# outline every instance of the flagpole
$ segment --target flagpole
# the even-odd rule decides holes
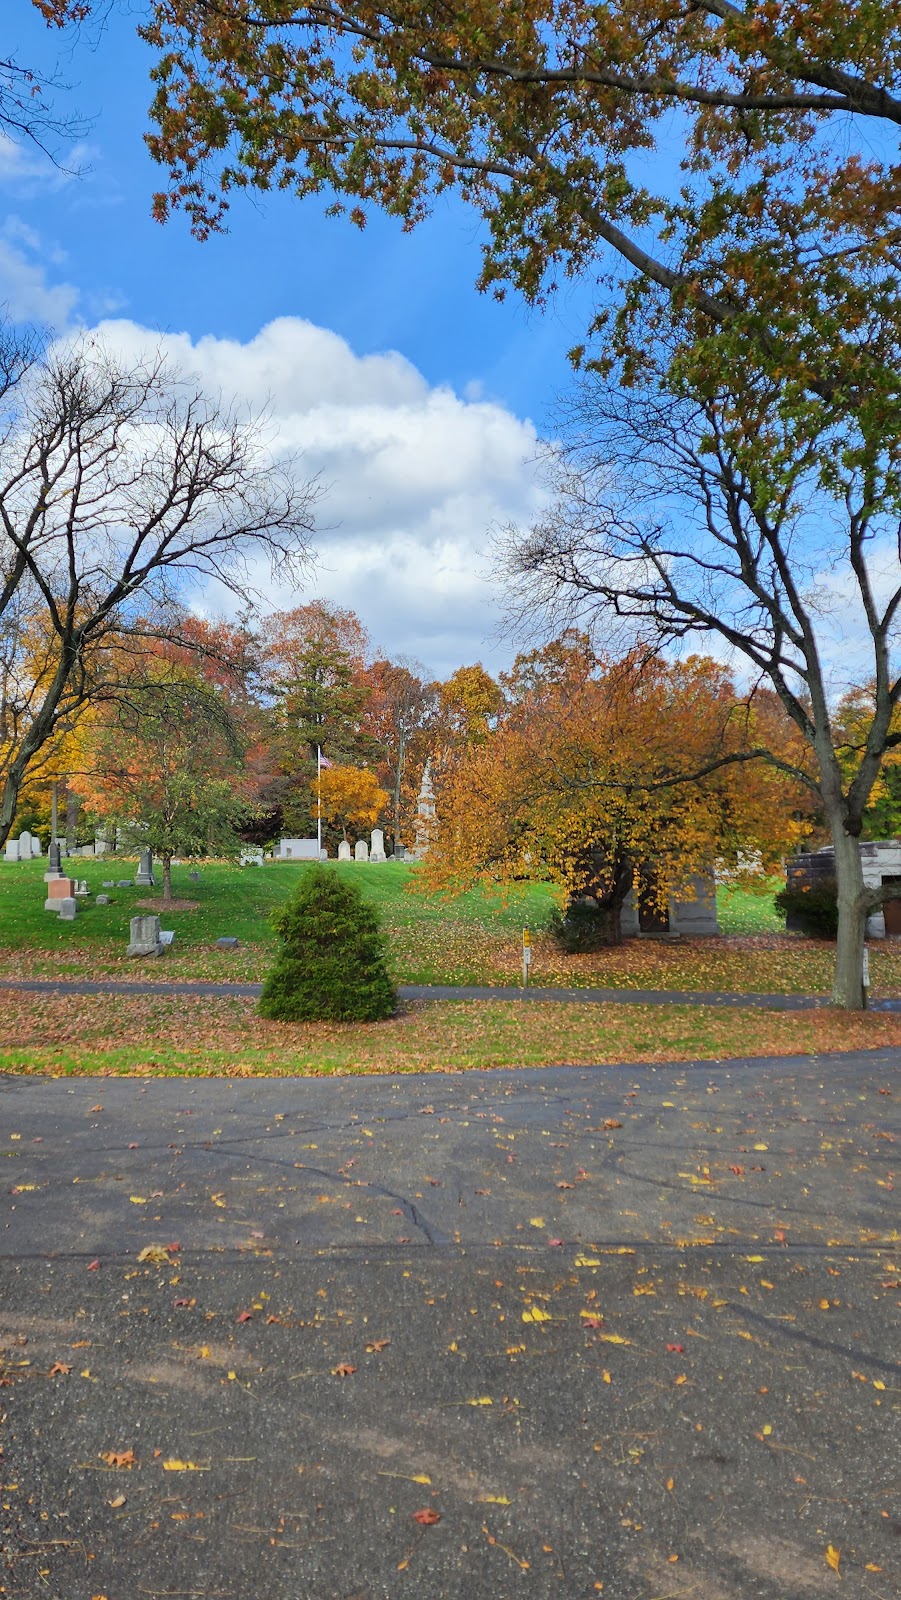
[[[321,781],[322,759],[321,746],[317,744],[317,835],[318,857],[321,857],[322,843],[321,812]]]

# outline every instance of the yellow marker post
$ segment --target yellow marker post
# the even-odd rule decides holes
[[[523,973],[522,982],[524,987],[528,985],[532,953],[530,932],[528,928],[524,928],[522,935],[522,969]]]

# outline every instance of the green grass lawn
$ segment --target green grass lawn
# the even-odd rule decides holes
[[[774,896],[785,885],[782,878],[771,878],[763,892],[751,892],[745,889],[731,890],[724,886],[719,886],[717,894],[717,907],[718,919],[722,932],[727,935],[740,934],[783,933],[785,928],[785,918],[775,907]]]
[[[478,889],[450,900],[415,892],[416,867],[398,863],[368,864],[331,862],[331,869],[357,883],[377,908],[395,952],[395,969],[405,982],[478,981],[487,948],[499,943],[519,948],[522,927],[543,928],[555,903],[551,890],[543,885],[522,886],[495,898]],[[176,931],[176,943],[165,964],[167,970],[191,958],[191,970],[215,977],[259,978],[275,945],[268,914],[288,896],[305,868],[301,863],[272,863],[244,869],[218,861],[199,865],[200,882],[191,882],[189,865],[172,867],[173,897],[196,903],[196,908],[161,912],[163,925]],[[24,863],[0,863],[0,949],[7,958],[25,954],[51,957],[54,970],[84,971],[91,958],[101,964],[124,959],[131,917],[142,913],[141,902],[162,892],[139,888],[101,890],[105,880],[133,877],[138,861],[79,859],[70,865],[71,875],[87,882],[92,898],[80,901],[75,923],[63,923],[44,908],[46,859]],[[216,938],[235,935],[241,942],[240,951],[226,955],[214,949]],[[98,891],[110,893],[111,904],[98,907],[94,899]],[[161,975],[161,962],[151,975]]]
[[[521,931],[525,924],[533,931],[533,983],[560,986],[701,991],[829,993],[835,946],[785,934],[768,895],[724,891],[719,910],[725,937],[667,941],[630,939],[619,947],[576,956],[564,955],[546,931],[555,896],[547,885],[520,885],[501,898],[478,889],[452,899],[423,893],[417,886],[417,867],[401,864],[332,863],[330,867],[358,884],[378,909],[384,928],[392,973],[398,983],[518,985],[521,975]],[[96,976],[148,980],[260,981],[276,948],[268,913],[285,899],[305,868],[302,863],[273,863],[244,869],[216,862],[200,865],[200,881],[192,884],[187,866],[173,868],[173,894],[193,905],[163,913],[163,926],[176,930],[176,942],[163,960],[134,962],[126,957],[129,920],[155,892],[137,888],[110,890],[112,904],[100,908],[93,897],[107,878],[127,877],[136,870],[136,861],[78,860],[77,875],[86,879],[93,895],[80,903],[76,921],[67,924],[43,909],[45,861],[0,864],[0,976]],[[873,994],[901,995],[901,940],[871,948]],[[235,952],[216,951],[217,937],[235,935],[241,943]]]

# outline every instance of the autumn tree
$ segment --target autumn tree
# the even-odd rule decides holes
[[[377,823],[389,801],[388,793],[379,786],[377,778],[370,770],[351,766],[329,765],[311,783],[311,792],[314,814],[321,810],[322,821],[339,829],[344,840],[349,830],[373,828]]]
[[[182,598],[188,585],[212,579],[246,600],[249,557],[267,556],[285,577],[298,572],[305,560],[315,493],[294,476],[292,465],[277,469],[254,425],[211,401],[157,356],[127,364],[87,334],[61,343],[40,356],[23,350],[8,331],[0,337],[0,385],[5,411],[0,437],[0,651],[2,655],[3,738],[0,747],[0,844],[9,834],[22,784],[39,766],[43,749],[90,704],[116,695],[129,662],[146,648],[147,641],[177,632],[183,620]]]
[[[378,758],[378,775],[390,792],[391,824],[396,842],[405,836],[412,822],[418,786],[428,753],[432,731],[438,716],[439,686],[427,680],[422,664],[403,659],[395,660],[377,659],[365,669],[369,693],[364,712],[363,727]]]
[[[592,905],[608,942],[620,941],[622,904],[632,888],[663,909],[672,893],[689,892],[692,875],[719,862],[738,870],[766,872],[799,837],[798,786],[753,756],[753,708],[740,701],[725,671],[710,660],[695,658],[674,665],[638,652],[614,664],[597,661],[586,638],[573,632],[562,641],[520,658],[508,679],[512,692],[494,730],[482,744],[461,749],[445,771],[439,791],[437,837],[424,866],[430,884],[459,888],[475,880],[549,879],[559,885],[566,901]],[[786,745],[791,746],[793,729],[786,724]],[[724,753],[739,759],[724,764]]]
[[[475,743],[484,741],[503,703],[503,695],[497,683],[479,662],[474,665],[459,667],[439,688],[439,707],[447,736],[454,742]]]
[[[234,855],[238,844],[237,827],[247,807],[242,741],[223,695],[198,673],[191,674],[152,654],[112,706],[102,707],[89,715],[90,732],[84,742],[84,768],[69,779],[95,817],[116,827],[121,839],[135,848],[147,847],[163,862],[163,903],[171,902],[171,866],[174,856]]]
[[[862,814],[862,837],[868,840],[896,838],[901,834],[901,704],[893,707],[885,740],[885,754]],[[842,696],[835,708],[833,724],[837,758],[845,785],[852,783],[859,769],[877,712],[878,690],[876,683],[872,681],[866,685],[853,687]]]
[[[661,646],[718,636],[757,681],[769,684],[807,747],[807,759],[794,764],[793,776],[806,786],[822,815],[835,853],[839,916],[833,1000],[854,1009],[863,1005],[862,956],[867,913],[885,896],[864,884],[858,842],[886,754],[894,747],[901,686],[897,650],[901,579],[896,527],[901,513],[900,436],[872,437],[843,403],[800,405],[791,418],[781,415],[777,383],[749,370],[738,388],[723,377],[700,397],[691,385],[677,385],[665,357],[656,366],[649,356],[641,389],[613,388],[601,377],[588,380],[573,409],[555,472],[557,499],[538,526],[511,534],[503,561],[520,616],[591,627],[600,638],[635,629]],[[835,592],[842,593],[842,629],[853,628],[870,658],[872,692],[852,750],[835,721],[844,645],[833,618]],[[779,765],[780,753],[763,742],[762,753]]]
[[[892,139],[901,116],[896,80],[901,23],[892,8],[853,0],[841,7],[783,0],[711,0],[676,8],[662,0],[615,0],[601,9],[587,0],[535,0],[513,8],[485,0],[455,0],[439,9],[369,0],[350,11],[260,0],[156,0],[142,34],[157,53],[150,151],[168,173],[168,187],[155,198],[157,216],[184,207],[200,237],[220,226],[233,191],[280,188],[323,197],[362,226],[373,203],[413,226],[441,193],[457,187],[486,221],[482,285],[514,284],[531,300],[556,277],[621,265],[629,286],[619,304],[629,317],[653,285],[701,336],[724,335],[716,357],[748,351],[790,386],[823,394],[864,371],[897,397],[898,389],[873,342],[858,335],[892,308],[899,196]]]

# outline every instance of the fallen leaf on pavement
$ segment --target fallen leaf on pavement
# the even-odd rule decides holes
[[[332,1375],[344,1377],[352,1375],[356,1372],[356,1368],[353,1364],[344,1362],[332,1369]]]
[[[53,1377],[59,1375],[68,1375],[71,1371],[71,1366],[59,1361],[55,1361],[49,1371],[48,1376]]]
[[[827,1566],[838,1573],[840,1562],[840,1550],[835,1547],[830,1542],[825,1552],[825,1558]]]
[[[432,1508],[425,1508],[412,1513],[413,1519],[421,1526],[430,1526],[438,1523],[441,1519],[441,1514]]]
[[[109,1451],[101,1453],[100,1458],[113,1468],[122,1468],[129,1469],[137,1464],[137,1459],[132,1449],[122,1451]]]

